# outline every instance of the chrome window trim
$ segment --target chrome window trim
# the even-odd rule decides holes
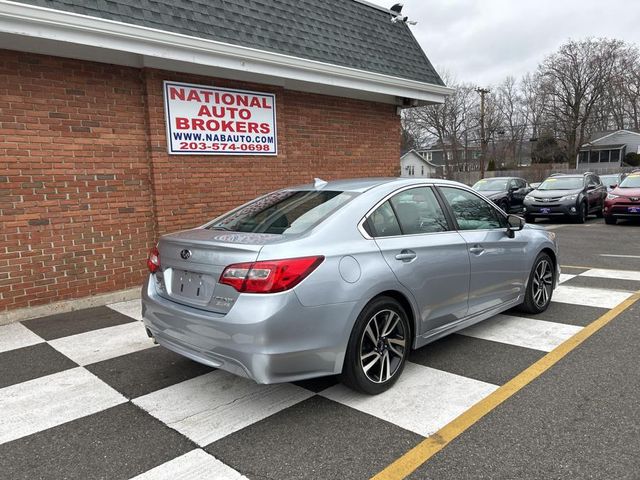
[[[363,237],[368,240],[374,240],[377,238],[399,238],[428,235],[434,235],[455,232],[455,230],[450,229],[440,232],[428,232],[415,234],[399,235],[380,237],[371,237],[364,228],[364,224],[373,212],[392,197],[406,190],[423,187],[433,187],[434,183],[419,183],[401,187],[388,194],[370,208],[358,223],[357,228]],[[442,209],[437,199],[435,192],[433,194],[439,207]],[[442,213],[446,216],[445,212]]]

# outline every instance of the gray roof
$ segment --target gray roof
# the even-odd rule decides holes
[[[353,0],[250,0],[240,1],[218,0],[16,0],[24,3],[202,38],[378,73],[439,85],[445,85],[426,56],[407,25],[402,22],[392,23],[388,11]]]

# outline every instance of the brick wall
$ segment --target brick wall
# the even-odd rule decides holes
[[[0,311],[99,294],[140,285],[144,277],[146,253],[159,234],[195,226],[259,194],[291,184],[309,182],[315,175],[327,179],[364,176],[393,176],[399,156],[399,118],[391,105],[289,91],[275,87],[151,70],[144,70],[0,50]],[[167,156],[161,80],[173,80],[276,93],[279,156]]]

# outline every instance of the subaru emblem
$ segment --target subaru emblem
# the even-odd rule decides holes
[[[180,253],[181,258],[185,260],[186,260],[190,258],[192,254],[190,250],[186,249],[183,249]]]

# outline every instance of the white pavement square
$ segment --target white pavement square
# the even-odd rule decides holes
[[[630,297],[633,293],[620,291],[596,288],[577,287],[561,285],[554,290],[552,297],[552,301],[571,304],[611,309]]]
[[[407,362],[403,374],[391,389],[381,394],[373,396],[358,393],[342,385],[336,385],[324,391],[319,395],[382,419],[426,437],[436,432],[476,403],[490,394],[499,387],[495,385],[431,368]]]
[[[0,326],[0,352],[3,352],[29,346],[44,342],[45,341],[20,323],[13,323],[4,326]]]
[[[148,337],[143,325],[139,322],[132,322],[123,324],[48,341],[51,346],[80,365],[86,365],[145,349],[154,347],[153,342]]]
[[[141,299],[134,299],[136,300],[125,301],[107,305],[110,308],[118,312],[128,316],[137,320],[142,320],[141,303]]]
[[[576,275],[570,274],[560,274],[560,275],[559,283],[561,284],[571,279],[576,277]]]
[[[79,367],[0,389],[0,443],[5,443],[78,418],[92,414],[125,402],[126,398],[83,368]]]
[[[313,396],[313,392],[292,384],[259,385],[250,380],[236,376],[220,370],[212,372],[135,399],[133,402],[166,424],[189,438],[200,446],[205,446],[230,434]]]
[[[133,478],[132,480],[243,480],[247,480],[247,478],[235,470],[221,462],[201,449],[195,449],[183,455],[156,467]]]
[[[472,326],[457,333],[472,337],[544,351],[550,351],[580,331],[583,327],[571,325],[506,315],[498,315]]]
[[[640,281],[640,271],[613,270],[603,269],[591,269],[581,274],[582,276],[608,279],[631,280],[636,281]]]

